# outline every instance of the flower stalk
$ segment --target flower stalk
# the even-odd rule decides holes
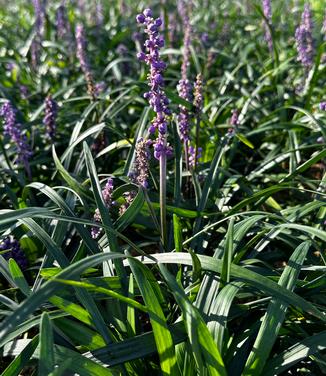
[[[148,76],[150,90],[143,95],[148,100],[150,105],[156,114],[149,129],[149,133],[153,135],[157,132],[157,139],[153,142],[154,152],[154,157],[159,160],[160,172],[160,208],[161,230],[161,237],[163,248],[167,247],[166,204],[166,170],[167,157],[172,154],[172,150],[167,141],[167,136],[168,116],[172,114],[168,106],[169,101],[165,94],[163,89],[164,85],[163,73],[166,68],[166,64],[160,59],[160,50],[165,44],[163,36],[159,34],[159,28],[162,24],[162,19],[158,18],[154,19],[150,9],[145,9],[142,14],[137,15],[136,19],[139,24],[145,24],[145,33],[149,36],[144,45],[147,53],[143,52],[139,52],[137,56],[140,61],[144,61],[150,68],[150,72]]]

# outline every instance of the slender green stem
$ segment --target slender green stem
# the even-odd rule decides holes
[[[166,211],[166,155],[162,154],[160,158],[160,211],[161,233],[161,239],[164,250],[165,249],[167,245],[167,232]]]
[[[196,120],[196,130],[195,145],[195,149],[194,166],[194,170],[196,171],[197,166],[198,152],[199,144],[199,140],[200,122],[200,115],[201,114],[197,113]]]

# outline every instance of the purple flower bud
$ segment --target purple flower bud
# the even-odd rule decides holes
[[[151,9],[145,9],[143,12],[143,13],[145,16],[146,17],[152,17],[152,13]]]
[[[159,74],[157,74],[153,77],[153,81],[155,84],[156,85],[162,85],[164,82],[162,75],[158,73]]]
[[[148,30],[154,33],[155,32],[158,30],[158,26],[157,28],[156,24],[151,24],[148,28]]]
[[[145,21],[145,16],[142,14],[138,14],[136,17],[137,22],[143,24]]]
[[[161,18],[157,18],[155,21],[155,25],[158,27],[160,27],[162,24],[162,19]]]
[[[147,60],[146,59],[146,54],[142,52],[138,52],[140,53],[137,53],[137,56],[138,60],[143,61]]]
[[[325,111],[326,111],[326,101],[325,101],[323,102],[322,102],[319,104],[320,110]]]

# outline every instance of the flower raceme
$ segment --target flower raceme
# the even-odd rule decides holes
[[[154,155],[157,160],[163,155],[169,156],[172,154],[172,150],[166,141],[168,123],[167,118],[171,113],[169,106],[169,101],[165,94],[163,89],[164,85],[163,73],[166,68],[166,64],[161,60],[159,51],[164,45],[164,38],[159,33],[159,28],[162,24],[161,18],[154,19],[152,16],[152,11],[146,8],[142,14],[137,15],[136,19],[138,23],[145,25],[145,32],[148,36],[148,39],[146,40],[144,45],[147,53],[143,52],[139,52],[137,55],[138,59],[145,62],[150,66],[150,72],[148,76],[150,90],[144,94],[144,98],[148,100],[150,105],[156,114],[149,129],[150,134],[154,134],[158,130],[158,136],[154,143]]]
[[[296,28],[295,37],[297,46],[298,56],[298,61],[300,61],[304,68],[308,71],[312,68],[314,55],[314,43],[312,35],[312,30],[313,28],[311,11],[309,3],[304,4],[304,11],[303,11],[300,25]]]
[[[105,205],[107,209],[110,209],[110,207],[115,204],[112,200],[112,196],[114,187],[112,178],[109,178],[107,181],[105,186],[103,190],[102,189],[102,194]],[[95,239],[99,236],[101,232],[101,228],[99,227],[93,227],[91,230],[91,235],[93,239]],[[101,215],[99,210],[98,207],[95,211],[94,218],[95,222],[100,223],[101,221]]]
[[[262,0],[263,8],[263,12],[268,22],[268,25],[265,21],[264,23],[265,31],[265,40],[267,43],[267,44],[270,51],[271,53],[273,49],[273,41],[271,33],[269,26],[271,26],[272,22],[272,13],[271,0]]]
[[[191,6],[191,2],[187,2],[183,0],[178,1],[178,11],[181,16],[184,31],[183,42],[183,57],[181,67],[181,78],[177,86],[177,90],[180,97],[186,101],[191,102],[192,96],[192,86],[188,78],[188,73],[190,62],[190,45],[192,33],[190,20]],[[189,110],[184,105],[179,105],[178,124],[180,139],[184,145],[186,166],[189,170],[190,162],[189,148],[191,119]],[[197,160],[195,156],[193,160]]]
[[[187,6],[186,2],[182,0],[179,2],[179,6],[178,8],[182,18],[183,27],[184,31],[183,46],[183,58],[181,68],[181,79],[178,84],[177,89],[180,97],[184,99],[189,102],[191,101],[191,92],[192,88],[189,80],[188,79],[188,68],[190,64],[190,44],[192,31],[190,21],[190,5]],[[185,147],[187,147],[187,142],[189,141],[190,119],[190,115],[188,109],[184,106],[180,105],[179,108],[178,123],[180,135],[180,139],[185,143]]]
[[[22,131],[22,126],[17,122],[16,117],[16,112],[11,103],[7,100],[0,109],[0,116],[2,116],[4,120],[4,134],[9,136],[15,145],[17,149],[18,158],[17,161],[23,163],[27,167],[29,158],[32,154],[29,146],[27,142],[27,137]]]
[[[52,140],[54,139],[56,131],[56,119],[58,106],[55,100],[54,101],[51,95],[48,95],[45,100],[45,115],[43,121],[43,122],[46,127],[46,132],[49,138]]]
[[[87,85],[88,93],[94,100],[95,98],[95,88],[93,76],[90,67],[87,57],[86,52],[86,47],[87,45],[85,35],[84,28],[82,24],[78,24],[76,27],[76,32],[75,32],[77,47],[77,51],[76,53],[80,63],[81,69],[83,71]]]
[[[133,164],[133,168],[128,175],[131,182],[146,189],[148,188],[149,168],[149,164],[150,156],[149,147],[153,141],[140,138],[137,142],[135,149],[135,159]],[[136,191],[130,191],[123,194],[125,202],[122,206],[121,204],[119,211],[120,215],[124,213],[133,201],[136,196]]]

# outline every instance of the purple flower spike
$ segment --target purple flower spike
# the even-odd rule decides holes
[[[3,240],[3,241],[0,246],[0,251],[8,251],[3,254],[3,256],[7,261],[11,258],[13,258],[22,270],[26,269],[28,265],[28,262],[26,257],[23,251],[20,247],[19,243],[16,239],[12,239],[8,237]]]
[[[86,54],[86,49],[87,45],[84,30],[84,28],[82,24],[78,24],[76,27],[76,33],[77,51],[76,53],[80,63],[81,68],[84,74],[87,85],[88,93],[92,98],[94,101],[95,97],[95,88],[93,76],[91,72],[89,63]]]
[[[203,104],[203,77],[201,73],[199,73],[196,78],[194,85],[194,101],[193,103],[195,108],[196,122],[196,148],[190,146],[188,153],[189,154],[188,159],[190,167],[195,169],[202,154],[202,148],[198,146],[199,142],[200,121]]]
[[[58,107],[56,101],[53,100],[51,95],[48,95],[45,100],[45,116],[43,120],[43,122],[46,127],[46,132],[49,138],[52,140],[54,139],[56,131],[56,121],[57,111]]]
[[[203,78],[201,73],[199,73],[196,78],[196,81],[194,85],[194,103],[195,109],[198,115],[201,111],[203,106]]]
[[[202,149],[203,148],[199,147],[196,153],[196,148],[192,146],[189,146],[189,152],[188,150],[189,156],[189,165],[191,168],[195,168],[198,164],[199,161],[202,156]]]
[[[24,165],[29,174],[29,167],[28,160],[32,154],[29,146],[27,142],[27,138],[25,134],[23,134],[21,124],[17,123],[16,118],[16,113],[13,107],[9,101],[4,103],[0,109],[0,114],[4,119],[4,134],[10,136],[11,140],[15,145],[17,149],[17,153],[18,157],[16,160]]]
[[[181,68],[181,79],[177,87],[178,92],[180,97],[187,101],[191,101],[191,85],[188,79],[188,70],[190,63],[190,44],[192,31],[191,28],[189,13],[190,15],[190,6],[187,6],[185,1],[180,1],[178,8],[182,18],[184,32],[183,47],[183,58]],[[190,122],[190,115],[188,109],[184,106],[180,105],[179,108],[178,122],[180,138],[183,143],[184,141],[185,149],[187,149],[187,144],[189,140]]]
[[[95,22],[98,29],[103,25],[104,21],[103,7],[102,4],[101,0],[98,0],[95,7]]]
[[[159,18],[155,19],[152,16],[152,11],[149,9],[145,9],[143,14],[139,14],[136,18],[138,23],[146,25],[145,32],[148,36],[148,39],[146,40],[144,45],[146,48],[147,53],[139,53],[138,56],[139,60],[146,62],[146,64],[150,66],[150,73],[148,74],[150,91],[144,94],[144,97],[148,100],[151,107],[156,112],[156,116],[153,120],[149,130],[150,133],[154,133],[158,129],[158,137],[154,144],[154,155],[157,160],[164,155],[168,156],[171,155],[172,149],[166,142],[167,130],[167,117],[172,113],[168,107],[169,101],[165,94],[163,89],[164,85],[163,72],[167,65],[161,60],[159,51],[164,45],[164,38],[159,34],[158,29],[162,22]]]
[[[112,178],[109,178],[103,190],[102,191],[102,195],[106,208],[109,209],[114,203],[112,200],[112,196],[114,187]],[[102,230],[100,227],[93,227],[91,230],[91,235],[93,239],[96,239],[100,234]],[[94,218],[95,222],[101,223],[101,216],[98,207],[95,211]]]
[[[133,183],[142,187],[146,189],[148,188],[149,166],[150,155],[149,148],[152,142],[149,140],[145,140],[141,137],[137,142],[135,150],[135,159],[132,170],[128,175],[130,179]],[[136,196],[136,191],[131,191],[129,192],[125,192],[123,195],[125,199],[125,203],[119,208],[120,216],[124,213],[133,201]]]
[[[66,7],[65,6],[63,1],[58,8],[56,12],[56,19],[55,23],[56,27],[56,32],[57,38],[61,40],[64,39],[70,40],[71,31],[70,24],[68,20]]]
[[[35,13],[35,22],[34,26],[35,30],[35,35],[32,42],[31,47],[31,59],[33,67],[36,68],[39,61],[40,54],[42,43],[45,27],[46,13],[45,6],[45,2],[42,0],[33,0],[33,4]]]
[[[297,28],[295,33],[295,37],[297,46],[298,56],[298,61],[300,61],[305,69],[308,71],[312,68],[313,64],[314,52],[314,43],[312,35],[312,30],[313,28],[311,11],[309,3],[306,3],[304,7],[304,12],[302,13],[301,24]]]
[[[271,0],[262,0],[263,6],[263,12],[268,22],[268,26],[265,20],[264,27],[265,25],[265,40],[271,53],[273,50],[273,43],[270,27],[272,24],[272,13]]]
[[[326,111],[326,101],[322,102],[319,104],[319,106],[320,110],[325,111]]]
[[[135,159],[132,173],[131,174],[131,178],[132,182],[145,188],[149,187],[148,186],[149,168],[149,161],[150,157],[149,146],[151,145],[151,141],[140,138],[137,142],[135,150]]]

